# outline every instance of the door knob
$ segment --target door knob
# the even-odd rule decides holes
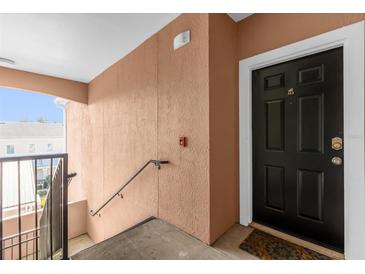
[[[331,160],[332,164],[337,165],[338,166],[342,164],[342,159],[339,157],[333,157]]]

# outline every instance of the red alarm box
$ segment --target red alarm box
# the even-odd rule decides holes
[[[179,145],[183,147],[186,147],[187,145],[187,137],[179,137]]]

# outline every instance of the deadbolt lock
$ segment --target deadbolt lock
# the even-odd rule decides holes
[[[342,138],[338,137],[334,137],[333,139],[332,137],[331,144],[332,149],[338,151],[338,150],[342,150],[343,146],[343,143]]]
[[[295,94],[294,89],[295,88],[290,88],[287,93],[289,97],[290,96],[293,96]]]

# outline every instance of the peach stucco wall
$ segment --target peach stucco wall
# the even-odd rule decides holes
[[[88,85],[84,83],[64,79],[55,77],[38,74],[29,72],[12,69],[3,67],[0,67],[0,86],[8,87],[26,90],[43,93],[55,96],[64,98],[83,103],[87,103]]]
[[[157,46],[157,37],[153,36],[136,50],[111,67],[90,83],[89,111],[90,127],[93,145],[98,146],[91,154],[91,163],[93,172],[87,174],[88,191],[87,195],[90,207],[94,209],[107,199],[146,161],[157,156],[156,142],[157,132],[156,116],[157,98],[156,88],[157,84],[156,62]],[[119,232],[152,215],[157,216],[157,171],[150,166],[123,192],[124,199],[116,199],[105,208],[100,217],[88,217],[88,228],[97,240],[107,238]]]
[[[68,205],[68,238],[71,239],[86,233],[87,232],[86,225],[86,218],[87,210],[86,212],[87,206],[86,200],[80,200],[75,202],[70,202]]]
[[[171,164],[163,168],[159,173],[159,217],[181,228],[187,232],[204,241],[209,243],[209,123],[209,78],[208,57],[208,15],[201,15],[187,14],[179,17],[158,34],[158,115],[158,158],[170,160]],[[174,36],[189,28],[191,32],[191,42],[185,46],[175,51],[172,48]],[[184,148],[180,146],[178,140],[179,136],[186,136],[188,145]]]
[[[213,242],[235,223],[238,222],[238,168],[239,164],[238,159],[238,63],[236,59],[237,35],[237,25],[227,14],[209,14],[209,110],[210,115],[209,124],[210,136],[209,134],[210,150],[210,242]]]
[[[102,211],[101,217],[87,217],[87,231],[96,242],[108,238],[121,231],[150,216],[157,216],[179,227],[194,236],[208,243],[210,239],[209,234],[209,100],[208,45],[208,14],[182,15],[128,55],[101,74],[90,83],[88,107],[74,102],[69,104],[67,112],[67,121],[68,151],[70,155],[70,169],[75,170],[80,176],[73,184],[84,188],[88,203],[88,209],[94,209],[104,201],[147,160],[156,158],[170,160],[171,164],[164,167],[159,171],[151,165],[123,192],[124,199],[116,199]],[[192,42],[175,52],[172,47],[173,38],[177,34],[189,28],[192,33]],[[188,146],[182,149],[178,144],[178,138],[183,135],[188,137]]]
[[[293,14],[254,14],[243,20],[238,23],[238,60],[242,59],[267,51],[277,48],[326,32],[354,23],[365,19],[365,14]]]
[[[67,151],[71,153],[68,158],[69,166],[69,173],[76,172],[77,176],[73,178],[69,186],[69,195],[68,197],[70,202],[78,201],[85,199],[86,195],[86,184],[83,183],[82,176],[86,169],[85,168],[82,162],[84,158],[86,148],[85,139],[84,133],[86,129],[85,117],[88,106],[84,104],[71,101],[68,105],[66,117],[66,143]]]

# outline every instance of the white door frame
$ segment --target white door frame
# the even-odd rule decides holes
[[[365,259],[365,214],[364,145],[364,21],[357,23],[344,27],[295,43],[241,60],[239,64],[239,111],[240,177],[240,224],[247,225],[252,222],[252,104],[251,95],[252,91],[251,80],[252,71],[258,69],[338,47],[343,45],[344,67],[344,169],[344,181],[345,259]]]

